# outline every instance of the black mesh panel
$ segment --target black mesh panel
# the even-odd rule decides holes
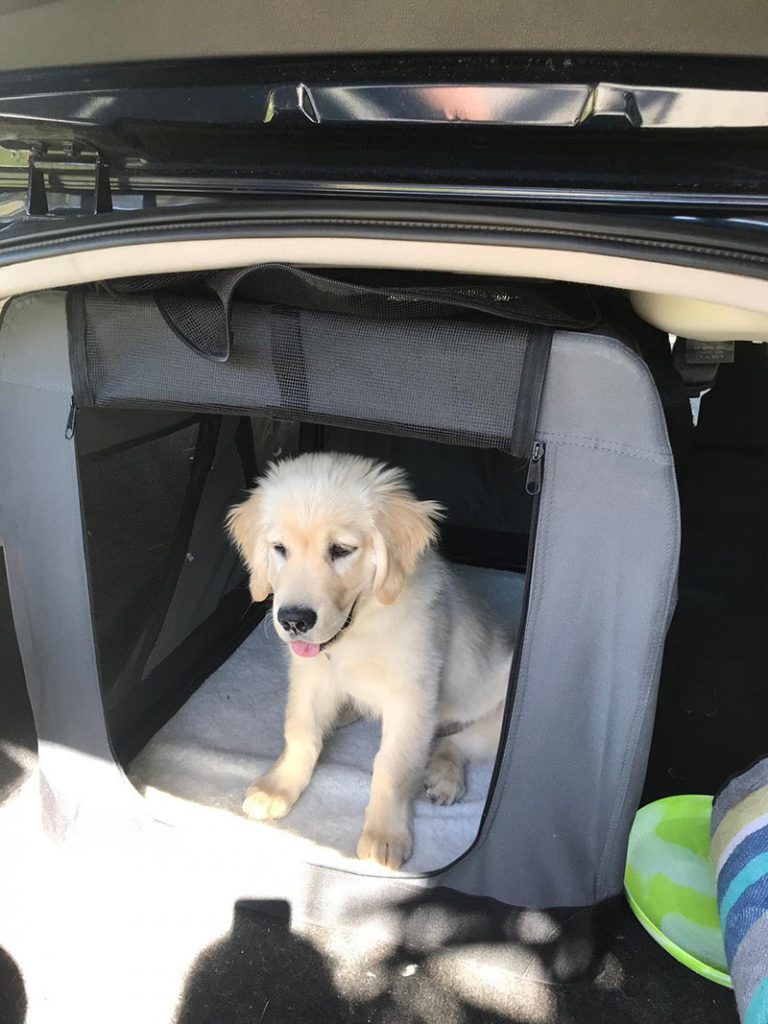
[[[181,340],[208,359],[226,362],[232,349],[231,309],[235,294],[242,303],[264,302],[317,311],[387,319],[413,319],[479,316],[564,328],[585,329],[596,324],[600,315],[591,290],[581,285],[548,282],[459,277],[432,273],[337,271],[322,274],[279,263],[223,271],[161,276],[114,282],[106,286],[110,292],[151,291],[163,316]]]
[[[178,542],[179,523],[189,486],[200,425],[197,421],[170,433],[119,449],[109,449],[81,458],[80,473],[98,651],[105,694],[109,693],[117,684],[140,645],[169,569],[169,561]]]
[[[78,401],[94,404],[233,412],[259,412],[327,424],[346,425],[398,435],[495,448],[519,455],[528,454],[535,415],[519,418],[520,396],[536,391],[525,379],[528,369],[537,364],[536,380],[542,380],[550,333],[535,326],[498,321],[467,322],[447,319],[391,320],[295,309],[288,323],[285,310],[265,305],[234,304],[232,311],[233,349],[228,362],[210,362],[181,342],[149,296],[88,296],[81,297],[87,379],[79,382]]]

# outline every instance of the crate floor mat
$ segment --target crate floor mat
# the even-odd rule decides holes
[[[256,777],[267,770],[282,750],[283,719],[287,690],[288,655],[268,616],[224,665],[211,675],[174,717],[167,722],[133,761],[128,774],[160,817],[169,815],[203,825],[249,830],[259,842],[273,845],[280,854],[351,867],[369,796],[372,764],[380,739],[380,724],[366,719],[339,729],[328,740],[310,785],[286,819],[268,824],[246,820],[239,810],[245,793]],[[423,795],[415,803],[414,854],[404,868],[409,871],[431,871],[451,862],[473,844],[489,790],[493,764],[489,762],[468,765],[466,797],[451,807],[435,807]],[[460,567],[468,584],[506,622],[519,622],[525,576],[505,571]]]

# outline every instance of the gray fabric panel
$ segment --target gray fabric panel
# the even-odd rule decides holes
[[[57,800],[70,798],[68,815],[74,817],[83,786],[73,786],[73,773],[88,765],[95,792],[106,774],[94,771],[92,758],[111,765],[112,757],[103,715],[93,636],[79,500],[74,441],[64,437],[71,399],[63,295],[42,295],[14,301],[7,312],[0,333],[0,525],[0,534],[4,543],[13,614],[40,742],[40,768]],[[119,773],[110,771],[107,775],[120,779]]]
[[[46,292],[11,299],[4,312],[2,323],[3,342],[0,346],[0,380],[71,395],[72,391],[66,335],[65,294],[60,292]]]
[[[540,409],[538,435],[542,440],[654,459],[667,466],[671,458],[663,412],[650,372],[640,358],[617,338],[558,331],[553,338],[552,356]]]
[[[0,64],[5,70],[96,63],[238,56],[242,57],[316,54],[480,52],[594,53],[598,52],[767,55],[763,0],[741,0],[726,13],[721,4],[691,0],[673,4],[665,0],[650,0],[640,7],[631,0],[581,0],[575,18],[573,4],[563,0],[516,0],[515,4],[501,5],[495,0],[468,5],[460,0],[436,0],[415,4],[407,0],[392,0],[385,4],[371,0],[312,0],[290,4],[271,5],[232,0],[217,5],[214,11],[179,0],[165,0],[162,4],[101,0],[4,0],[0,6]]]
[[[563,334],[555,335],[538,434],[548,442],[527,622],[518,682],[500,774],[482,836],[469,856],[441,877],[441,882],[518,905],[585,905],[621,891],[626,838],[639,798],[648,751],[662,649],[674,599],[679,541],[679,518],[675,480],[659,401],[646,367],[616,341]]]

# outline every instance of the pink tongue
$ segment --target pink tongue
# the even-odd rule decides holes
[[[297,641],[292,641],[290,644],[291,650],[298,656],[307,658],[314,657],[320,652],[320,644]]]

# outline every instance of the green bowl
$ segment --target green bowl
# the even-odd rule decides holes
[[[658,943],[680,962],[705,978],[727,987],[732,987],[725,955],[716,899],[716,884],[709,856],[712,797],[701,795],[683,795],[658,800],[640,809],[630,832],[625,880],[625,889],[630,906],[641,924]]]

